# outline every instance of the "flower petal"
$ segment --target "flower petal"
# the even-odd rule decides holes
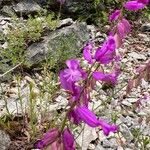
[[[127,10],[130,10],[133,11],[131,10],[135,11],[141,9],[143,9],[145,6],[145,4],[137,1],[129,1],[125,3],[124,6]]]
[[[92,64],[93,62],[92,54],[91,53],[93,47],[92,43],[89,43],[84,47],[83,52],[84,59],[88,61],[89,64]]]
[[[100,125],[105,135],[108,136],[110,132],[116,132],[118,130],[118,126],[114,125],[111,125],[106,122],[105,121],[100,119],[99,121],[99,125]]]
[[[119,17],[121,13],[121,11],[119,10],[115,10],[109,17],[109,21],[112,21],[110,22],[117,20]]]
[[[36,148],[43,148],[48,145],[53,143],[55,141],[59,135],[59,130],[57,128],[53,128],[55,129],[52,129],[46,132],[42,139],[38,141],[37,145],[36,143]]]
[[[97,127],[99,123],[95,114],[86,107],[84,106],[78,106],[76,109],[77,114],[78,114],[82,121],[83,121],[87,124],[92,127]]]
[[[116,53],[115,54],[116,43],[115,45],[115,40],[113,36],[109,36],[108,38],[104,43],[101,48],[98,48],[96,52],[94,57],[96,60],[97,61],[98,61],[103,64],[107,64],[111,62],[113,60]]]
[[[69,59],[71,60],[67,60],[66,63],[67,67],[70,69],[78,69],[79,65],[79,60],[75,59]]]
[[[63,132],[62,138],[63,136],[63,142],[65,150],[75,150],[74,145],[74,140],[75,142],[74,137],[73,135],[68,128],[66,128]]]

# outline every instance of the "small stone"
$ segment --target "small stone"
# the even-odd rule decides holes
[[[88,147],[89,150],[94,150],[95,149],[95,145],[90,143]]]
[[[122,104],[129,107],[133,105],[132,104],[126,100],[124,100],[123,99]]]
[[[143,24],[141,28],[141,31],[144,32],[150,32],[150,23],[145,23],[147,24]]]
[[[138,98],[127,98],[127,100],[128,102],[133,103],[137,102]]]
[[[69,26],[74,23],[72,19],[70,18],[65,18],[67,19],[60,20],[59,24],[57,28],[60,28],[65,26]]]
[[[127,141],[130,142],[131,142],[131,141],[133,138],[133,136],[131,132],[128,127],[124,124],[121,124],[120,126],[120,130],[122,134],[124,137],[124,139],[125,137]]]
[[[98,144],[94,150],[107,150],[99,144]]]
[[[110,148],[114,149],[117,148],[118,145],[115,138],[110,138],[112,139],[107,140],[109,139],[105,139],[103,142],[103,147],[106,148]]]
[[[148,50],[148,55],[150,58],[150,47]]]
[[[124,150],[124,148],[120,146],[118,146],[117,150]]]
[[[139,60],[146,60],[147,59],[146,56],[145,56],[142,54],[140,54],[136,52],[132,52],[128,54],[128,55],[134,59]]]
[[[32,83],[34,86],[35,84],[34,80],[30,77],[29,76],[25,76],[24,78],[28,83]]]
[[[145,79],[140,80],[142,81],[141,84],[142,88],[144,89],[148,89],[148,87],[149,83],[144,80]]]
[[[11,142],[9,135],[4,132],[5,131],[0,130],[0,150],[7,150],[8,149]]]

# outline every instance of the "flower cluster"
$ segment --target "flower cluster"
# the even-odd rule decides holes
[[[89,107],[89,103],[91,99],[90,94],[93,88],[93,84],[97,81],[106,82],[104,83],[110,84],[114,86],[117,84],[117,79],[120,73],[120,68],[118,65],[118,57],[116,51],[122,44],[124,39],[131,30],[131,26],[127,19],[123,17],[123,9],[120,10],[116,10],[109,16],[109,20],[115,24],[115,25],[104,43],[96,49],[93,42],[91,41],[86,44],[83,49],[83,55],[84,59],[88,62],[90,69],[87,71],[82,68],[78,59],[71,59],[66,61],[67,68],[61,71],[59,76],[60,78],[61,87],[67,92],[69,96],[68,100],[68,104],[70,108],[67,113],[63,122],[61,129],[56,128],[52,129],[46,133],[43,137],[37,144],[37,148],[42,148],[49,145],[52,149],[56,149],[75,150],[75,144],[74,137],[70,130],[66,125],[66,120],[69,120],[72,124],[78,125],[83,122],[90,126],[94,128],[99,126],[103,131],[106,136],[111,132],[115,132],[119,129],[117,125],[107,123],[106,121],[101,119],[96,116],[93,111],[91,111]],[[124,8],[128,10],[136,10],[144,8],[144,6],[148,4],[150,0],[133,0],[135,1],[130,1],[123,4]],[[113,68],[111,72],[104,72],[104,69],[99,69],[110,64],[113,64]]]

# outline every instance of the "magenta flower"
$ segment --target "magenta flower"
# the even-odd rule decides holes
[[[113,85],[117,84],[117,77],[115,73],[109,74],[105,74],[101,72],[100,72],[96,71],[98,72],[93,72],[93,77],[95,80],[99,80],[104,81]]]
[[[127,21],[124,17],[117,25],[118,35],[119,33],[120,38],[123,38],[121,39],[125,38],[125,37],[129,32],[130,34],[131,28],[131,26],[129,22],[128,23],[128,19]]]
[[[116,44],[116,48],[120,48],[123,42],[123,40],[120,36],[119,33],[117,33],[114,35],[114,39]]]
[[[61,86],[66,90],[73,92],[74,90],[75,85],[74,82],[68,81],[66,77],[64,77],[64,73],[65,75],[64,71],[60,71],[60,74],[59,74]]]
[[[75,124],[78,125],[80,124],[82,120],[81,119],[76,110],[77,109],[75,109],[71,111],[68,116],[69,120]]]
[[[118,126],[114,125],[111,125],[106,122],[105,121],[100,119],[99,121],[99,125],[100,125],[105,135],[108,136],[110,132],[116,132],[118,130]]]
[[[63,75],[66,79],[68,81],[75,82],[80,80],[81,79],[86,77],[86,73],[79,67],[79,60],[73,59],[69,60],[68,61],[67,59],[66,64],[68,68],[64,70]]]
[[[63,140],[63,142],[65,150],[75,150],[74,145],[74,140],[75,142],[74,137],[73,135],[68,128],[66,128],[63,132],[62,136]]]
[[[57,128],[53,128],[55,129],[52,129],[46,132],[42,139],[38,141],[37,145],[36,143],[36,148],[41,148],[39,149],[43,148],[48,145],[51,144],[56,141],[59,135],[60,134],[58,129]]]
[[[147,3],[147,1],[143,0],[137,0],[139,1],[133,0],[135,1],[129,1],[124,4],[124,6],[127,10],[131,10],[132,12],[132,10],[135,11],[141,9],[143,9]],[[144,3],[143,4],[143,2],[144,2]],[[145,3],[146,3],[146,4],[145,5]]]
[[[94,43],[90,42],[83,48],[83,53],[84,59],[88,61],[89,64],[92,64],[94,61],[92,54],[93,44]]]
[[[136,0],[140,3],[142,3],[147,5],[148,3],[149,5],[149,0]]]
[[[114,71],[111,73],[105,73],[97,71],[93,72],[93,78],[96,80],[100,80],[110,84],[115,85],[117,84],[117,79],[121,72],[120,69],[121,68],[117,65],[116,64]]]
[[[75,111],[76,111],[76,113],[80,119],[90,126],[93,127],[97,127],[99,124],[98,120],[97,119],[97,118],[94,113],[90,111],[87,107],[83,106],[78,106]]]
[[[117,32],[116,33],[112,33],[114,34],[114,38],[116,46],[116,48],[118,48],[122,45],[123,41],[123,40],[127,35],[128,34],[129,34],[131,30],[131,26],[129,22],[128,23],[128,19],[127,21],[124,17],[123,19],[119,21],[116,27],[117,28]]]
[[[103,64],[107,64],[111,62],[114,58],[116,54],[115,52],[116,46],[115,41],[113,36],[109,36],[108,38],[104,43],[101,48],[98,48],[96,52],[94,58],[95,56],[96,61],[97,61]]]
[[[105,135],[107,135],[111,132],[116,132],[118,129],[119,128],[115,125],[111,125],[100,119],[97,119],[96,115],[86,107],[84,106],[78,106],[75,110],[76,112],[76,116],[77,114],[79,118],[87,124],[92,127],[96,127],[101,126],[102,129]]]
[[[121,14],[121,10],[115,10],[109,17],[109,21],[112,21],[110,22],[117,20]]]

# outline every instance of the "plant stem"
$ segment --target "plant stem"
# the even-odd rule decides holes
[[[69,114],[76,105],[77,101],[74,101],[69,109],[66,113],[65,117],[62,123],[60,132],[62,132],[66,124],[67,118]],[[88,76],[86,80],[84,82],[83,87],[80,93],[79,100],[80,102],[80,99],[83,93],[87,83],[87,81],[91,79],[92,75],[91,71],[93,67],[96,63],[97,62],[93,63],[89,70],[88,71]],[[100,64],[98,64],[95,69],[95,72],[100,66]]]

